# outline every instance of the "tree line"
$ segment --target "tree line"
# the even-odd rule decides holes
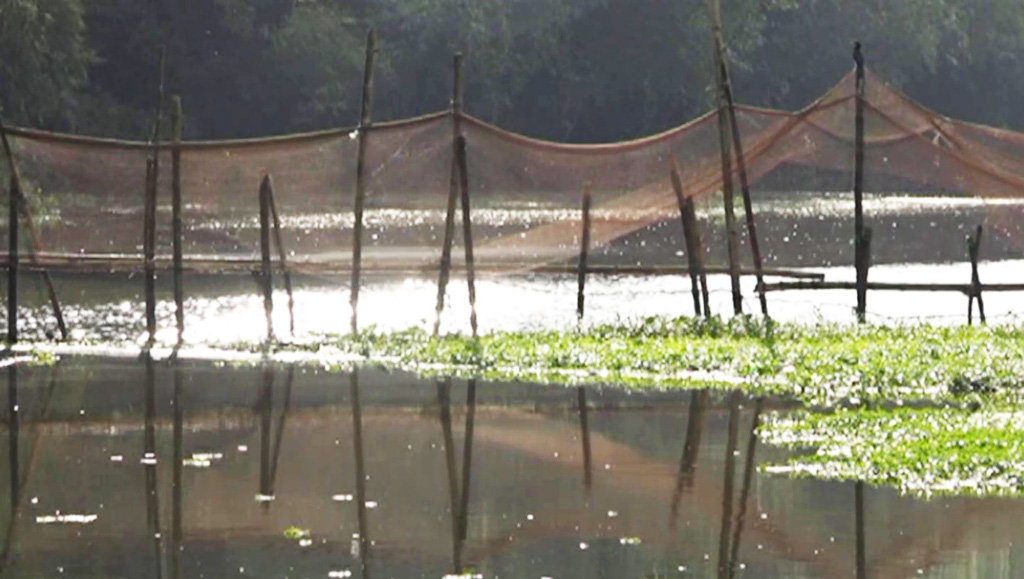
[[[379,39],[375,118],[381,120],[410,116],[448,107],[452,52],[466,54],[466,105],[468,112],[509,129],[547,139],[590,142],[630,138],[675,126],[709,109],[714,99],[712,46],[705,0],[0,0],[0,102],[9,123],[104,136],[146,138],[156,108],[158,50],[167,47],[167,89],[183,96],[189,138],[227,138],[275,134],[354,124],[358,121],[365,33],[375,26]],[[737,99],[744,103],[790,109],[804,107],[851,68],[851,42],[862,40],[870,68],[917,99],[944,114],[988,124],[1024,128],[1024,111],[1015,102],[1024,89],[1024,2],[1010,0],[723,0],[724,25]]]

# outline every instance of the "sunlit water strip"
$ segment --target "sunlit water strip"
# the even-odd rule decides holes
[[[477,310],[481,332],[576,328],[576,277],[568,275],[538,275],[477,280]],[[651,316],[693,315],[693,305],[688,276],[596,276],[587,280],[585,325],[613,323]],[[262,296],[254,291],[236,291],[217,297],[194,297],[186,299],[185,340],[187,345],[230,349],[241,342],[254,343],[264,339],[267,331]],[[388,331],[414,328],[433,329],[437,281],[423,278],[372,279],[361,292],[360,327]],[[275,291],[274,328],[281,340],[312,343],[349,331],[350,315],[348,285],[340,280],[304,284],[295,290],[295,336],[290,335],[286,293]],[[959,293],[873,291],[868,294],[869,321],[887,324],[922,322],[942,325],[966,323],[967,297]],[[87,307],[70,303],[65,307],[73,342],[110,345],[143,344],[144,335],[143,303],[124,300]],[[778,321],[805,323],[831,322],[854,323],[855,293],[851,290],[784,291],[767,295],[770,315]],[[872,282],[967,283],[971,277],[969,263],[883,265],[870,269]],[[468,296],[464,278],[452,278],[441,323],[443,333],[470,332]],[[985,293],[986,315],[990,323],[1015,322],[1024,311],[1021,292]],[[983,283],[1019,282],[1024,260],[981,263],[980,274]],[[709,276],[712,312],[727,317],[733,313],[728,276]],[[158,303],[159,326],[158,341],[167,347],[176,341],[172,302]],[[24,315],[26,335],[38,337],[49,320],[49,310],[39,307]],[[743,278],[744,312],[760,315],[753,277]],[[816,269],[832,281],[853,281],[854,273],[851,267]]]

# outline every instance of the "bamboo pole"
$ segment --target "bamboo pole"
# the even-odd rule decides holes
[[[742,296],[740,282],[740,269],[738,245],[738,235],[736,226],[731,147],[731,134],[728,116],[728,107],[726,97],[726,79],[723,75],[723,64],[725,56],[721,51],[720,39],[722,35],[720,0],[708,0],[712,24],[714,47],[713,47],[715,67],[718,104],[718,119],[720,154],[722,169],[722,186],[727,236],[727,250],[730,272],[730,280],[734,314],[738,315],[742,313]]]
[[[18,341],[18,320],[17,315],[18,301],[19,237],[19,201],[21,197],[18,187],[17,179],[12,174],[9,190],[9,222],[8,269],[8,324],[7,341],[10,346]]]
[[[973,308],[974,300],[977,299],[980,323],[985,324],[986,320],[982,295],[982,288],[978,268],[978,262],[981,238],[983,229],[981,225],[978,225],[974,236],[969,236],[967,242],[969,255],[972,269],[971,280],[971,291],[968,297],[969,304],[968,309],[968,323],[970,326],[973,322]]]
[[[436,308],[436,318],[433,331],[435,337],[439,334],[441,317],[444,307],[447,285],[450,277],[451,263],[451,251],[454,234],[454,224],[459,185],[457,175],[457,162],[455,152],[457,148],[457,139],[461,132],[462,98],[462,55],[457,53],[454,57],[453,64],[453,90],[451,111],[453,131],[453,153],[451,163],[450,188],[447,203],[445,228],[441,259],[439,267],[438,290]]]
[[[183,247],[182,198],[181,173],[182,106],[180,95],[174,95],[172,99],[172,210],[173,264],[173,286],[175,306],[175,318],[179,345],[183,340],[184,327],[182,251]]]
[[[588,492],[592,489],[593,475],[591,446],[588,414],[588,409],[586,397],[586,389],[582,386],[577,388],[577,404],[581,431],[581,435],[583,466],[583,481],[585,490]]]
[[[860,42],[855,42],[853,56],[856,66],[855,130],[854,189],[855,215],[855,259],[857,290],[857,302],[856,313],[859,322],[864,323],[866,310],[867,276],[864,254],[865,250],[864,229],[863,199],[864,161],[864,114],[865,80],[864,61]]]
[[[718,562],[717,570],[719,579],[726,579],[728,572],[728,562],[733,504],[733,494],[735,474],[735,453],[738,441],[738,428],[740,395],[739,391],[734,391],[730,398],[729,420],[724,473],[721,523],[720,528]]]
[[[2,117],[0,117],[0,137],[13,182],[17,185],[15,189],[19,199],[19,207],[21,215],[25,218],[30,237],[30,247],[29,256],[30,262],[35,263],[41,247],[40,237],[29,205],[24,195],[24,184],[10,144]],[[41,274],[47,290],[49,300],[55,316],[62,340],[67,340],[68,333],[56,290],[48,271],[42,269]]]
[[[351,320],[351,333],[358,333],[358,303],[361,283],[362,247],[364,224],[364,209],[366,190],[365,168],[368,133],[371,125],[372,113],[374,66],[376,51],[376,33],[372,27],[367,34],[360,121],[358,129],[358,147],[356,171],[356,185],[354,197],[354,215],[350,301],[352,311]]]
[[[455,157],[457,165],[461,197],[461,201],[465,263],[470,311],[470,323],[473,337],[476,338],[478,334],[478,329],[476,307],[475,266],[473,251],[473,244],[468,174],[468,164],[465,138],[461,134],[456,137]]]
[[[289,325],[290,334],[294,335],[295,330],[294,301],[294,297],[291,273],[288,263],[286,250],[283,243],[280,218],[278,213],[272,179],[271,178],[268,193],[269,205],[273,226],[274,243],[278,250],[278,259],[285,285],[286,293],[288,297]]]
[[[585,304],[585,287],[588,268],[588,259],[591,230],[591,195],[589,188],[585,188],[582,201],[582,229],[580,249],[578,264],[577,320],[581,322],[584,316]]]
[[[9,424],[8,428],[9,454],[10,496],[12,526],[18,510],[21,493],[21,472],[19,454],[20,417],[18,397],[18,372],[17,365],[13,363],[7,367],[8,389],[8,416]]]
[[[692,198],[685,196],[683,190],[680,170],[674,156],[671,161],[671,180],[679,207],[688,263],[688,271],[691,278],[691,287],[694,303],[695,316],[700,316],[702,312],[707,319],[711,317],[706,276],[704,269],[701,243],[694,205]]]
[[[156,108],[150,141],[153,146],[152,157],[148,165],[146,195],[144,207],[144,262],[145,266],[144,285],[146,297],[146,318],[148,339],[151,344],[155,339],[156,327],[156,298],[155,294],[156,280],[155,266],[157,193],[159,180],[159,163],[163,113],[165,106],[165,87],[166,47],[162,46],[160,50],[158,69],[159,73]]]
[[[747,172],[740,131],[736,115],[729,71],[724,56],[724,47],[719,49],[723,56],[720,62],[722,78],[724,78],[723,89],[727,104],[731,129],[732,140],[737,169],[744,205],[747,232],[753,260],[758,289],[758,295],[762,316],[769,317],[766,296],[762,288],[764,283],[762,255],[760,249],[757,233]],[[719,37],[719,45],[723,42]]]
[[[355,462],[356,490],[359,556],[359,563],[361,571],[361,576],[365,579],[369,578],[369,566],[368,561],[370,554],[371,541],[368,535],[366,481],[367,477],[365,467],[362,427],[362,416],[359,392],[359,375],[357,367],[350,375],[350,392],[353,423],[353,450]]]
[[[271,182],[269,174],[265,174],[259,188],[260,251],[261,255],[260,284],[263,294],[263,299],[267,328],[267,340],[274,340],[273,317],[273,295],[270,228],[270,194]]]
[[[145,312],[148,340],[151,345],[155,341],[156,325],[156,275],[155,254],[156,204],[158,171],[156,158],[159,154],[154,154],[154,158],[147,161],[146,185],[144,207],[144,238],[143,242],[144,254],[144,287],[146,303]]]

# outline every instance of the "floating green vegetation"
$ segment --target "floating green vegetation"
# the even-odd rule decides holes
[[[861,410],[844,409],[827,415],[807,412],[771,416],[761,425],[759,437],[766,443],[792,448],[798,451],[788,464],[763,467],[766,471],[829,479],[858,480],[877,485],[895,486],[903,492],[923,496],[940,494],[997,495],[1024,495],[1024,412],[992,408],[974,411],[953,408],[931,409]]]
[[[389,333],[367,331],[354,336],[338,336],[310,345],[277,345],[282,350],[305,348],[330,356],[360,360],[424,374],[444,374],[496,380],[523,380],[566,384],[596,382],[629,386],[687,387],[721,385],[762,393],[791,396],[813,406],[857,405],[868,402],[905,403],[919,401],[964,403],[970,399],[1014,399],[1024,384],[1024,327],[858,326],[827,324],[809,326],[782,324],[742,317],[729,321],[686,318],[650,318],[629,323],[595,326],[576,331],[497,332],[475,339],[458,335],[433,338],[420,329]]]

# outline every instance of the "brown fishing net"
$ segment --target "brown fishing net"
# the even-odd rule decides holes
[[[677,204],[668,175],[673,157],[679,162],[686,196],[704,199],[722,188],[716,113],[711,113],[670,131],[633,141],[598,145],[572,145],[540,141],[505,131],[467,115],[459,125],[466,139],[477,257],[481,265],[526,270],[545,264],[568,262],[579,249],[581,193],[587,187],[594,195],[592,244],[597,248],[619,247],[618,262],[638,263],[655,254],[682,266]],[[258,185],[264,172],[272,176],[287,249],[298,266],[344,271],[351,255],[357,138],[351,129],[246,141],[182,143],[185,258],[259,257]],[[112,255],[141,260],[146,159],[152,146],[10,128],[9,133],[39,221],[44,251],[85,256]],[[865,100],[866,130],[865,185],[868,192],[919,192],[999,197],[1024,197],[1024,134],[955,121],[929,111],[868,73]],[[375,125],[369,133],[365,263],[368,268],[430,268],[439,261],[452,160],[452,116],[444,112],[415,119]],[[811,106],[794,113],[742,106],[736,107],[747,169],[756,202],[774,195],[811,195],[851,190],[854,151],[855,82],[852,72]],[[170,156],[165,143],[159,166],[158,254],[170,254]],[[781,249],[770,226],[764,233],[770,262]],[[850,262],[849,230],[837,261]],[[704,243],[717,248],[725,244],[713,236]],[[715,222],[714,202],[703,214]]]

